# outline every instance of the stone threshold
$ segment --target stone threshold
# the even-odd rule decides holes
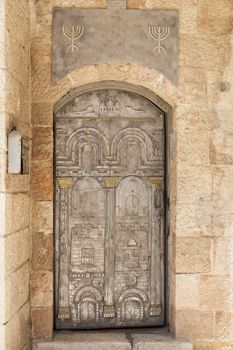
[[[193,347],[191,342],[176,340],[171,336],[165,328],[158,328],[154,329],[150,328],[151,329],[138,329],[116,330],[83,331],[55,331],[53,340],[33,341],[32,350],[192,350]]]

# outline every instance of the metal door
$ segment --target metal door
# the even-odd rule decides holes
[[[164,114],[153,104],[145,98],[137,94],[119,90],[108,89],[91,92],[78,96],[65,104],[55,115],[55,158],[56,208],[55,213],[56,247],[56,329],[79,329],[163,325],[165,312],[164,293],[164,195]]]

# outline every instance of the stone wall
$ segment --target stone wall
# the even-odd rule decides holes
[[[31,138],[30,121],[29,44],[29,12],[27,0],[0,0],[0,164],[0,264],[1,268],[0,317],[0,349],[29,349],[29,304],[28,300],[29,266],[29,243],[31,239],[31,300],[32,338],[52,337],[53,327],[53,191],[52,185],[53,105],[70,89],[90,83],[111,79],[145,87],[161,97],[173,107],[173,118],[170,124],[172,133],[170,169],[170,266],[169,319],[171,331],[179,338],[192,339],[198,348],[211,348],[218,344],[218,349],[233,341],[233,297],[232,284],[233,241],[232,234],[233,211],[232,196],[233,168],[233,134],[232,111],[233,89],[232,21],[233,5],[231,0],[153,0],[127,0],[128,8],[177,8],[180,12],[180,78],[178,86],[174,86],[156,71],[125,62],[96,65],[77,70],[55,86],[51,85],[51,23],[53,6],[106,7],[106,2],[102,0],[85,1],[77,0],[31,1],[31,58],[33,145],[32,151],[31,204],[31,233],[29,237],[29,175],[6,175],[7,132],[12,124],[16,124],[18,130]],[[230,82],[230,91],[227,84],[221,82]]]
[[[233,306],[232,275],[233,245],[232,230],[233,214],[232,193],[233,171],[233,125],[231,116],[233,95],[233,38],[232,34],[233,4],[231,0],[128,0],[127,4],[128,8],[167,9],[178,9],[180,14],[180,24],[179,85],[174,86],[156,71],[125,62],[114,62],[84,67],[73,72],[55,86],[51,85],[51,23],[53,6],[97,7],[106,7],[106,0],[71,0],[35,1],[31,0],[31,55],[32,89],[32,113],[33,135],[31,192],[32,224],[31,298],[32,338],[52,337],[53,329],[53,176],[53,105],[71,89],[85,84],[108,80],[126,82],[149,89],[170,104],[173,110],[173,117],[170,122],[171,138],[171,148],[169,164],[170,180],[170,227],[169,250],[170,254],[169,281],[169,320],[170,328],[177,338],[192,339],[195,343],[196,348],[214,348],[215,344],[220,348],[233,341]],[[222,82],[230,82],[230,90],[227,85]]]
[[[1,165],[0,180],[0,267],[1,271],[0,282],[1,287],[0,298],[0,349],[23,350],[29,349],[30,338],[29,321],[29,255],[30,241],[29,229],[30,223],[29,196],[30,186],[29,175],[13,175],[7,174],[7,133],[12,125],[16,125],[18,131],[30,138],[31,134],[30,127],[30,104],[29,39],[29,6],[27,0],[16,1],[6,0],[0,0],[0,7],[0,161]]]

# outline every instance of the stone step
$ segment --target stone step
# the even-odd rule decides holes
[[[34,350],[192,350],[192,344],[189,342],[175,340],[166,330],[155,330],[149,329],[147,330],[108,331],[84,331],[70,332],[64,331],[60,332],[56,332],[52,341],[34,341],[32,348]]]

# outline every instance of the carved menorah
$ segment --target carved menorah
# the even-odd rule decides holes
[[[63,35],[67,38],[71,40],[71,44],[67,47],[66,52],[71,51],[73,54],[75,51],[79,52],[79,48],[76,43],[75,45],[75,40],[78,40],[82,35],[84,31],[84,27],[83,26],[67,25],[63,25],[62,28]]]
[[[149,32],[152,38],[157,40],[157,45],[154,47],[153,52],[156,56],[158,56],[160,55],[162,51],[166,54],[167,54],[167,52],[166,48],[160,43],[167,38],[170,32],[170,26],[162,26],[164,27],[159,26],[157,27],[153,25],[152,25],[150,26],[149,27]]]

